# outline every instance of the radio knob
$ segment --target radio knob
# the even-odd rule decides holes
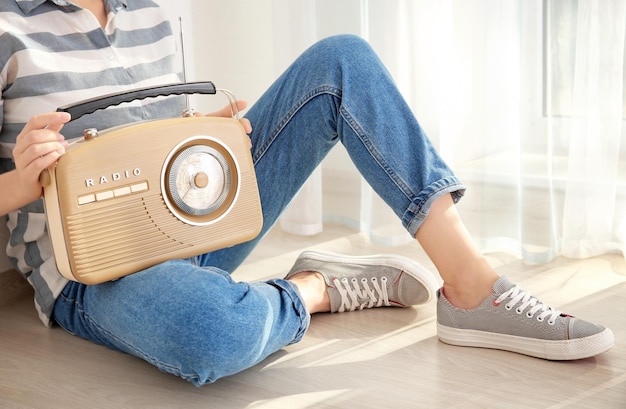
[[[209,180],[209,178],[207,174],[202,172],[197,174],[196,174],[193,180],[194,184],[194,187],[202,189],[208,186]]]
[[[94,139],[98,137],[98,130],[95,128],[88,128],[83,131],[83,136],[85,141],[89,141]]]

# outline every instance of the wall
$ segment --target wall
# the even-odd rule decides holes
[[[174,18],[182,10],[185,32],[185,51],[187,66],[187,81],[213,81],[217,87],[229,89],[240,99],[254,102],[269,85],[274,76],[275,69],[274,65],[272,33],[272,2],[268,0],[244,1],[220,1],[188,0],[183,3],[189,8],[185,13],[185,7],[173,7],[166,1],[161,1],[169,15]],[[214,97],[201,96],[192,99],[195,108],[201,112],[210,112],[225,105],[227,100],[219,96]]]

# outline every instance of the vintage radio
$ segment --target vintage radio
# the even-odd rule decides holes
[[[180,118],[148,121],[99,131],[92,129],[86,130],[84,138],[72,144],[54,167],[42,173],[41,178],[49,232],[58,269],[64,277],[87,284],[94,284],[119,278],[170,259],[183,258],[234,245],[254,238],[262,227],[262,216],[257,184],[251,157],[248,137],[236,118],[213,118],[184,115]],[[82,102],[59,110],[69,112],[73,119],[106,107],[143,98],[194,93],[215,94],[216,90],[211,82],[202,82],[141,89]]]

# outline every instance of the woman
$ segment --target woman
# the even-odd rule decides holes
[[[121,124],[176,115],[182,110],[180,97],[143,101],[98,112],[71,122],[67,114],[53,112],[57,107],[83,99],[135,87],[180,81],[173,68],[175,45],[172,30],[156,4],[148,0],[7,1],[0,4],[0,58],[3,114],[0,141],[2,163],[0,213],[7,214],[12,237],[6,252],[35,289],[37,309],[44,324],[58,323],[69,332],[142,358],[199,386],[250,367],[284,346],[299,341],[309,326],[310,314],[327,311],[338,312],[385,305],[400,306],[427,304],[435,292],[433,277],[413,261],[395,256],[353,257],[306,252],[300,256],[286,278],[253,284],[233,282],[229,274],[239,265],[276,220],[309,175],[333,146],[340,140],[363,175],[423,247],[445,282],[438,295],[438,335],[442,341],[456,345],[503,349],[548,359],[578,359],[605,352],[614,344],[611,330],[564,314],[544,304],[494,272],[474,245],[453,204],[464,194],[464,188],[432,146],[377,57],[363,40],[349,35],[322,40],[299,57],[249,111],[242,123],[250,136],[265,224],[257,240],[185,260],[173,260],[112,282],[90,286],[66,281],[57,271],[45,226],[38,175],[63,155],[68,139],[78,136],[87,126],[104,129]],[[226,115],[227,109],[213,115]]]

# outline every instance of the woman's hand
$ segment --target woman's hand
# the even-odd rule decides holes
[[[17,137],[13,153],[16,169],[17,184],[18,190],[16,194],[22,205],[29,203],[41,197],[42,187],[39,181],[39,177],[42,171],[53,165],[65,151],[67,143],[60,132],[64,124],[68,122],[71,118],[68,113],[53,112],[36,116],[30,119]]]
[[[215,112],[206,114],[206,116],[213,117],[232,117],[233,110],[229,104],[220,110]],[[245,118],[240,118],[240,122],[244,129],[247,135],[252,132],[252,128],[251,124],[249,120]],[[237,107],[237,111],[241,111],[246,108],[247,102],[243,100],[236,100]]]

